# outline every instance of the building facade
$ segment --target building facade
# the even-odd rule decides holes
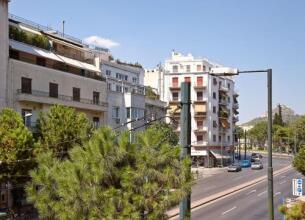
[[[95,127],[107,123],[107,90],[106,79],[101,74],[99,66],[99,60],[95,55],[94,51],[77,39],[26,20],[16,16],[1,12],[1,47],[0,55],[1,69],[0,76],[1,80],[0,87],[0,108],[9,107],[14,109],[24,116],[25,125],[33,130],[40,112],[47,111],[53,104],[59,104],[75,108],[79,112],[84,112]],[[7,12],[7,5],[0,8]]]
[[[180,115],[180,110],[179,105],[181,94],[181,82],[191,82],[191,125],[192,129],[191,136],[191,156],[202,165],[207,166],[218,166],[228,164],[233,156],[235,138],[234,137],[234,128],[235,124],[238,120],[238,107],[237,94],[234,90],[235,83],[231,77],[218,77],[209,75],[210,69],[220,65],[213,63],[206,59],[196,59],[191,55],[184,56],[178,52],[173,52],[171,58],[165,61],[164,70],[161,74],[151,70],[145,72],[152,78],[159,76],[164,79],[163,88],[155,88],[165,93],[160,95],[168,105],[168,113],[179,125]],[[180,132],[180,127],[178,124],[176,132]],[[151,84],[152,87],[156,84]],[[149,79],[147,81],[149,86]]]

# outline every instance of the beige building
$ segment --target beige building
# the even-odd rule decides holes
[[[107,111],[107,96],[106,79],[101,74],[99,63],[99,58],[97,58],[94,51],[77,39],[59,32],[12,15],[7,15],[7,3],[1,1],[1,10],[0,33],[1,38],[0,59],[1,64],[0,81],[0,108],[9,107],[14,109],[22,114],[25,120],[25,124],[30,128],[34,127],[40,111],[47,111],[53,104],[59,104],[75,108],[77,111],[85,113],[89,119],[96,126],[106,123]]]

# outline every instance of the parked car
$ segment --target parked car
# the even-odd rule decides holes
[[[257,153],[252,153],[251,156],[251,162],[260,161],[262,159],[262,155]]]
[[[231,164],[228,168],[227,171],[230,172],[238,172],[242,170],[242,169],[240,165],[241,164],[236,163],[235,164]]]
[[[240,165],[242,168],[246,168],[251,166],[251,164],[250,160],[242,160],[241,162],[240,160]]]
[[[263,169],[263,163],[260,161],[255,161],[255,162],[251,164],[251,169],[255,170],[258,169]]]

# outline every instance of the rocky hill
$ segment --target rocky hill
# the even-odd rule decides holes
[[[284,122],[288,124],[292,123],[300,117],[300,115],[295,114],[294,110],[284,105],[281,105],[282,111],[282,117]],[[258,123],[259,122],[263,121],[267,121],[267,112],[265,112],[262,116],[255,118],[241,125],[244,126],[252,126]],[[275,113],[279,113],[279,107],[278,105],[272,110],[274,117]]]

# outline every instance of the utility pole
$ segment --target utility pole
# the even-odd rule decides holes
[[[240,132],[238,135],[238,160],[242,159],[241,158],[241,149],[240,136]]]
[[[272,69],[268,69],[267,72],[267,77],[268,97],[268,204],[269,216],[269,220],[274,220],[274,211],[273,192],[273,176],[272,157]]]
[[[188,82],[182,82],[181,85],[181,111],[180,122],[181,126],[180,137],[180,144],[182,148],[181,152],[180,157],[181,160],[187,157],[191,157],[191,119],[190,106],[191,102],[190,97],[190,83]],[[182,199],[179,206],[180,210],[180,220],[192,219],[191,218],[191,211],[190,213],[191,205],[190,207],[191,199],[191,193],[189,193],[186,197]],[[189,167],[187,175],[187,178],[191,178],[191,167]]]
[[[244,145],[244,160],[246,160],[247,146],[247,132],[245,129],[244,134],[244,142],[245,140]]]

